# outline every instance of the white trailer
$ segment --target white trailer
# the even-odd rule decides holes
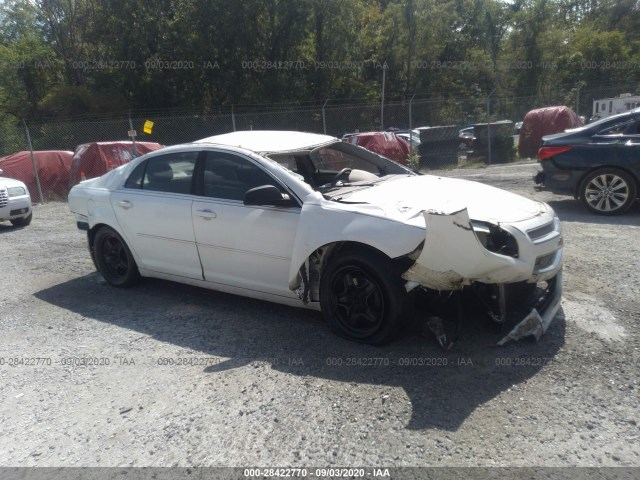
[[[633,95],[629,93],[625,93],[613,98],[606,98],[593,101],[593,112],[591,121],[593,121],[629,111],[634,109],[640,107],[640,96]]]

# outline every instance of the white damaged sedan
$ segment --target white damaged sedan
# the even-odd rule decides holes
[[[408,315],[423,315],[443,347],[451,345],[446,326],[470,310],[479,311],[504,327],[506,334],[500,343],[543,334],[559,309],[562,290],[562,238],[559,219],[548,205],[476,182],[419,174],[381,156],[329,136],[298,132],[254,131],[225,134],[147,154],[96,179],[82,182],[69,192],[69,204],[80,229],[87,231],[90,253],[99,271],[112,286],[128,287],[142,277],[156,277],[269,301],[320,310],[331,328],[341,336],[364,343],[380,344],[392,339]],[[457,312],[452,320],[442,313],[451,310]],[[457,308],[447,308],[447,302],[456,302]]]

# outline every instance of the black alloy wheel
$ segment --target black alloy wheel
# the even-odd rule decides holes
[[[399,274],[394,273],[390,260],[382,255],[366,251],[358,252],[340,252],[337,257],[331,260],[322,274],[320,289],[321,309],[324,317],[334,332],[343,337],[357,342],[371,344],[380,344],[388,342],[396,335],[401,324],[408,300],[408,296],[405,291]]]
[[[108,283],[117,287],[128,287],[134,284],[139,278],[139,273],[134,259],[128,247],[120,235],[114,230],[109,227],[102,227],[96,234],[94,241],[94,257],[99,271]]]

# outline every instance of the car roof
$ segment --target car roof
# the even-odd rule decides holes
[[[225,134],[208,137],[192,143],[207,143],[238,147],[255,152],[262,153],[274,153],[307,150],[311,150],[320,146],[340,141],[336,138],[331,136],[304,132],[290,131],[280,131],[256,130],[254,131],[238,131]]]

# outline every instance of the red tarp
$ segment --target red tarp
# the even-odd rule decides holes
[[[68,185],[69,189],[82,180],[98,177],[119,166],[127,163],[134,158],[133,151],[133,143],[130,141],[114,141],[112,142],[97,142],[80,145],[76,148],[71,166]],[[136,142],[136,152],[138,156],[160,149],[162,145],[152,142]]]
[[[47,199],[65,199],[68,191],[69,174],[73,155],[72,151],[33,151],[38,169],[38,174],[43,195]],[[33,166],[31,155],[30,151],[21,151],[0,159],[0,168],[4,171],[3,176],[17,179],[25,183],[34,202],[42,201],[39,196]]]
[[[583,125],[584,123],[573,110],[565,106],[556,106],[532,110],[525,115],[520,132],[518,149],[520,157],[536,157],[543,136],[563,132],[567,129],[578,127]]]
[[[365,133],[351,134],[343,136],[343,140],[349,143],[361,146],[366,149],[379,154],[404,165],[408,165],[409,146],[407,142],[397,136],[392,132],[367,132]]]

